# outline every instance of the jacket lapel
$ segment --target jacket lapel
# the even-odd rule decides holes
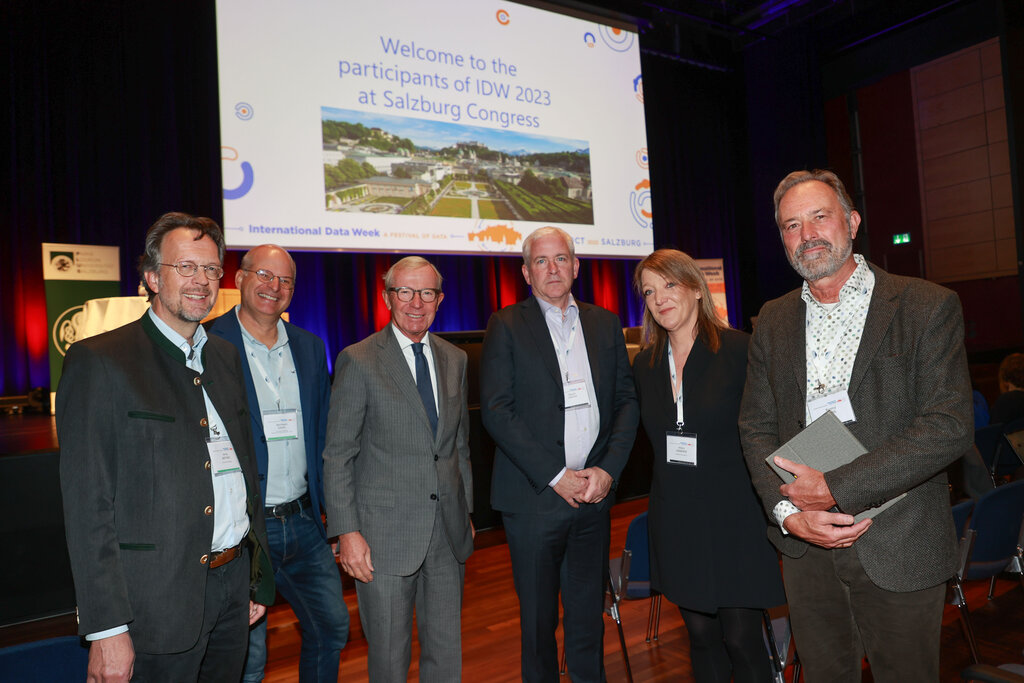
[[[861,338],[852,369],[848,392],[852,399],[869,366],[876,355],[879,347],[888,330],[897,310],[896,296],[897,292],[892,281],[885,272],[872,268],[875,278],[875,284]]]
[[[600,335],[601,331],[600,327],[595,325],[593,318],[594,309],[590,305],[576,301],[579,308],[580,324],[586,344],[590,369],[596,395],[593,400],[597,400],[597,396],[601,396],[601,375],[599,363],[600,359],[600,351],[602,347]]]
[[[542,362],[561,392],[562,385],[556,352],[542,311],[535,297],[531,297],[523,302],[521,310],[525,325],[533,337]]]
[[[391,376],[414,411],[418,415],[429,432],[430,424],[416,386],[414,378],[410,370],[404,355],[389,323],[379,334],[378,342],[381,348],[381,360],[386,372]]]

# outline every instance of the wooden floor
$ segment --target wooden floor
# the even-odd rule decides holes
[[[520,681],[518,605],[513,588],[508,551],[501,531],[489,531],[478,536],[477,549],[467,562],[462,630],[464,681],[496,683]],[[645,644],[649,600],[623,602],[621,613],[634,680],[638,682],[684,681],[692,680],[687,637],[679,612],[669,603],[663,602],[659,641]],[[990,603],[986,600],[988,582],[968,583],[968,600],[983,662],[990,663],[1024,662],[1024,592],[1017,580],[1001,579],[997,584],[997,598]],[[297,666],[300,641],[298,626],[288,605],[276,605],[271,611],[268,633],[269,659],[265,680],[271,683],[297,682]],[[941,682],[961,682],[960,671],[972,662],[954,607],[947,605],[943,620]],[[366,643],[358,626],[358,611],[354,591],[347,583],[345,594],[352,618],[351,640],[343,652],[339,680],[351,683],[366,682]],[[611,548],[616,552],[622,549],[628,521],[647,508],[646,498],[617,504],[613,512]],[[626,681],[624,661],[613,621],[606,617],[605,660],[609,681]],[[414,640],[410,680],[418,680],[417,646]]]
[[[465,681],[496,683],[520,681],[518,604],[513,590],[508,551],[501,530],[483,532],[477,536],[477,549],[467,563],[462,631]],[[692,681],[686,633],[679,614],[671,604],[663,603],[660,637],[656,643],[644,643],[649,600],[622,602],[622,618],[635,682]],[[1024,663],[1024,592],[1016,579],[1004,578],[997,583],[996,599],[987,602],[988,582],[971,582],[967,584],[968,598],[983,663]],[[299,627],[287,603],[271,608],[268,633],[269,659],[265,680],[271,683],[296,682],[300,640]],[[961,682],[960,671],[972,661],[954,608],[946,605],[942,631],[941,683]],[[349,578],[345,585],[345,595],[352,619],[351,639],[342,654],[339,680],[348,683],[366,682],[366,642],[360,630],[355,592]],[[0,646],[75,633],[73,615],[0,629]],[[614,507],[612,522],[612,552],[620,552],[629,520],[647,507],[646,498],[622,503]],[[626,681],[624,663],[614,623],[606,617],[605,659],[609,681]],[[418,680],[417,647],[414,640],[410,680]],[[865,681],[871,681],[870,672],[865,672]]]

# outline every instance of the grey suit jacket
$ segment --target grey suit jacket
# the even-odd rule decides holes
[[[60,447],[60,473],[67,539],[78,604],[79,633],[85,635],[128,623],[135,650],[155,654],[185,651],[197,642],[201,630],[208,559],[213,531],[213,516],[205,510],[215,503],[204,426],[206,411],[202,388],[206,389],[225,425],[248,485],[253,555],[264,571],[254,583],[256,601],[273,604],[273,578],[268,559],[259,549],[267,547],[263,515],[251,513],[261,509],[246,397],[237,350],[226,341],[211,337],[203,349],[203,375],[186,367],[184,355],[157,330],[146,314],[138,321],[69,347],[55,405]]]
[[[882,589],[902,592],[922,589],[945,581],[954,573],[956,540],[950,513],[947,479],[943,469],[969,447],[973,437],[972,399],[964,343],[964,329],[960,303],[954,292],[924,280],[891,275],[871,265],[876,281],[848,391],[857,421],[848,427],[869,451],[852,463],[827,473],[825,479],[841,511],[852,515],[907,492],[907,497],[873,519],[872,527],[853,545],[870,579]],[[805,418],[806,373],[805,304],[796,290],[762,307],[750,346],[747,378],[739,422],[745,457],[756,488],[769,515],[780,499],[780,480],[763,461],[775,449],[802,429]],[[782,553],[799,558],[808,544],[771,526],[768,534]]]
[[[413,574],[426,555],[436,513],[440,513],[456,559],[463,563],[473,551],[469,514],[472,508],[472,480],[468,440],[467,359],[465,352],[432,333],[428,337],[437,376],[438,422],[436,438],[433,434],[411,372],[390,325],[344,350],[337,356],[324,455],[324,482],[329,536],[359,531],[368,543],[375,571],[402,576]]]
[[[492,508],[507,512],[544,512],[564,509],[565,501],[547,485],[565,465],[564,434],[564,395],[557,357],[539,302],[533,296],[492,314],[487,328],[480,363],[481,410],[484,425],[497,445],[491,489]],[[599,434],[586,462],[586,467],[599,466],[617,482],[629,457],[639,421],[639,409],[619,316],[597,306],[577,301],[600,414]],[[603,504],[611,505],[612,495]]]

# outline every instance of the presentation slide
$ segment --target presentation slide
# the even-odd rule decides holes
[[[653,249],[651,201],[638,37],[632,30],[513,3],[484,0],[376,0],[371,2],[248,0],[217,0],[217,17],[224,216],[228,245],[236,249],[271,242],[293,249],[464,253],[519,252],[524,236],[545,225],[559,226],[574,236],[578,254],[596,256],[643,256]]]

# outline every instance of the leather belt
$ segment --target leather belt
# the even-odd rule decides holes
[[[265,507],[265,516],[281,519],[291,515],[299,513],[302,509],[311,505],[311,499],[308,492],[297,499],[292,501],[271,506]]]
[[[209,564],[209,568],[213,569],[224,565],[239,557],[242,553],[242,544],[219,551],[211,553],[211,558]]]

